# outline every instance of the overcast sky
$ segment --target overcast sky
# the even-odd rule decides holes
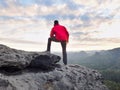
[[[11,47],[14,48],[31,51],[44,51],[46,50],[47,40],[49,36],[50,31],[53,26],[53,22],[55,19],[59,20],[60,24],[66,26],[70,34],[70,38],[67,49],[69,51],[93,50],[101,50],[110,49],[118,47],[120,47],[120,0],[0,0],[0,43]],[[53,42],[52,45],[52,51],[61,51],[61,45],[58,43]]]

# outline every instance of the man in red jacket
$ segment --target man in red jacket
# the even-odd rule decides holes
[[[67,43],[69,40],[69,34],[66,28],[63,26],[59,24],[58,20],[55,20],[54,22],[54,26],[51,31],[50,36],[49,40],[48,38],[47,51],[49,51],[50,53],[51,41],[60,42],[62,47],[63,58],[63,62],[66,66],[67,64],[67,58],[66,47]]]

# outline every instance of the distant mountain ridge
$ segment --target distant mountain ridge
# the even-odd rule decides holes
[[[68,54],[69,62],[71,63],[75,63],[87,66],[91,68],[98,69],[120,69],[120,48],[113,48],[115,49],[107,50],[97,51],[93,53],[92,51],[91,53],[89,52],[90,53],[83,51],[82,52],[70,53]]]

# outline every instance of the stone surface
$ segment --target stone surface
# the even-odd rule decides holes
[[[0,68],[1,66],[0,75],[0,90],[108,90],[108,88],[104,85],[103,80],[103,79],[100,73],[95,70],[90,69],[83,66],[77,65],[65,65],[67,66],[56,64],[60,59],[60,57],[46,52],[38,53],[40,52],[29,52],[12,49],[3,45],[0,45]],[[9,73],[10,68],[14,71],[10,72]],[[18,68],[20,69],[16,69],[16,67]],[[52,68],[52,69],[49,68],[53,67]],[[15,72],[14,70],[15,68]]]
[[[78,65],[69,65],[65,66],[62,66],[53,70],[48,72],[49,71],[44,71],[33,69],[35,70],[23,70],[22,73],[15,75],[8,75],[1,73],[0,76],[0,90],[108,90],[106,86],[103,83],[103,79],[100,73],[94,70],[92,70],[88,68]],[[4,88],[6,89],[1,89]]]
[[[3,45],[0,45],[0,67],[8,68],[8,67],[10,68],[23,69],[29,66],[32,67],[36,67],[44,69],[49,69],[55,65],[56,63],[60,61],[60,57],[56,55],[51,54],[47,52],[29,52],[20,50],[16,50]]]

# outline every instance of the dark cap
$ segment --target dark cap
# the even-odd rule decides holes
[[[56,25],[60,23],[58,22],[60,21],[56,20],[54,21],[54,25]]]

